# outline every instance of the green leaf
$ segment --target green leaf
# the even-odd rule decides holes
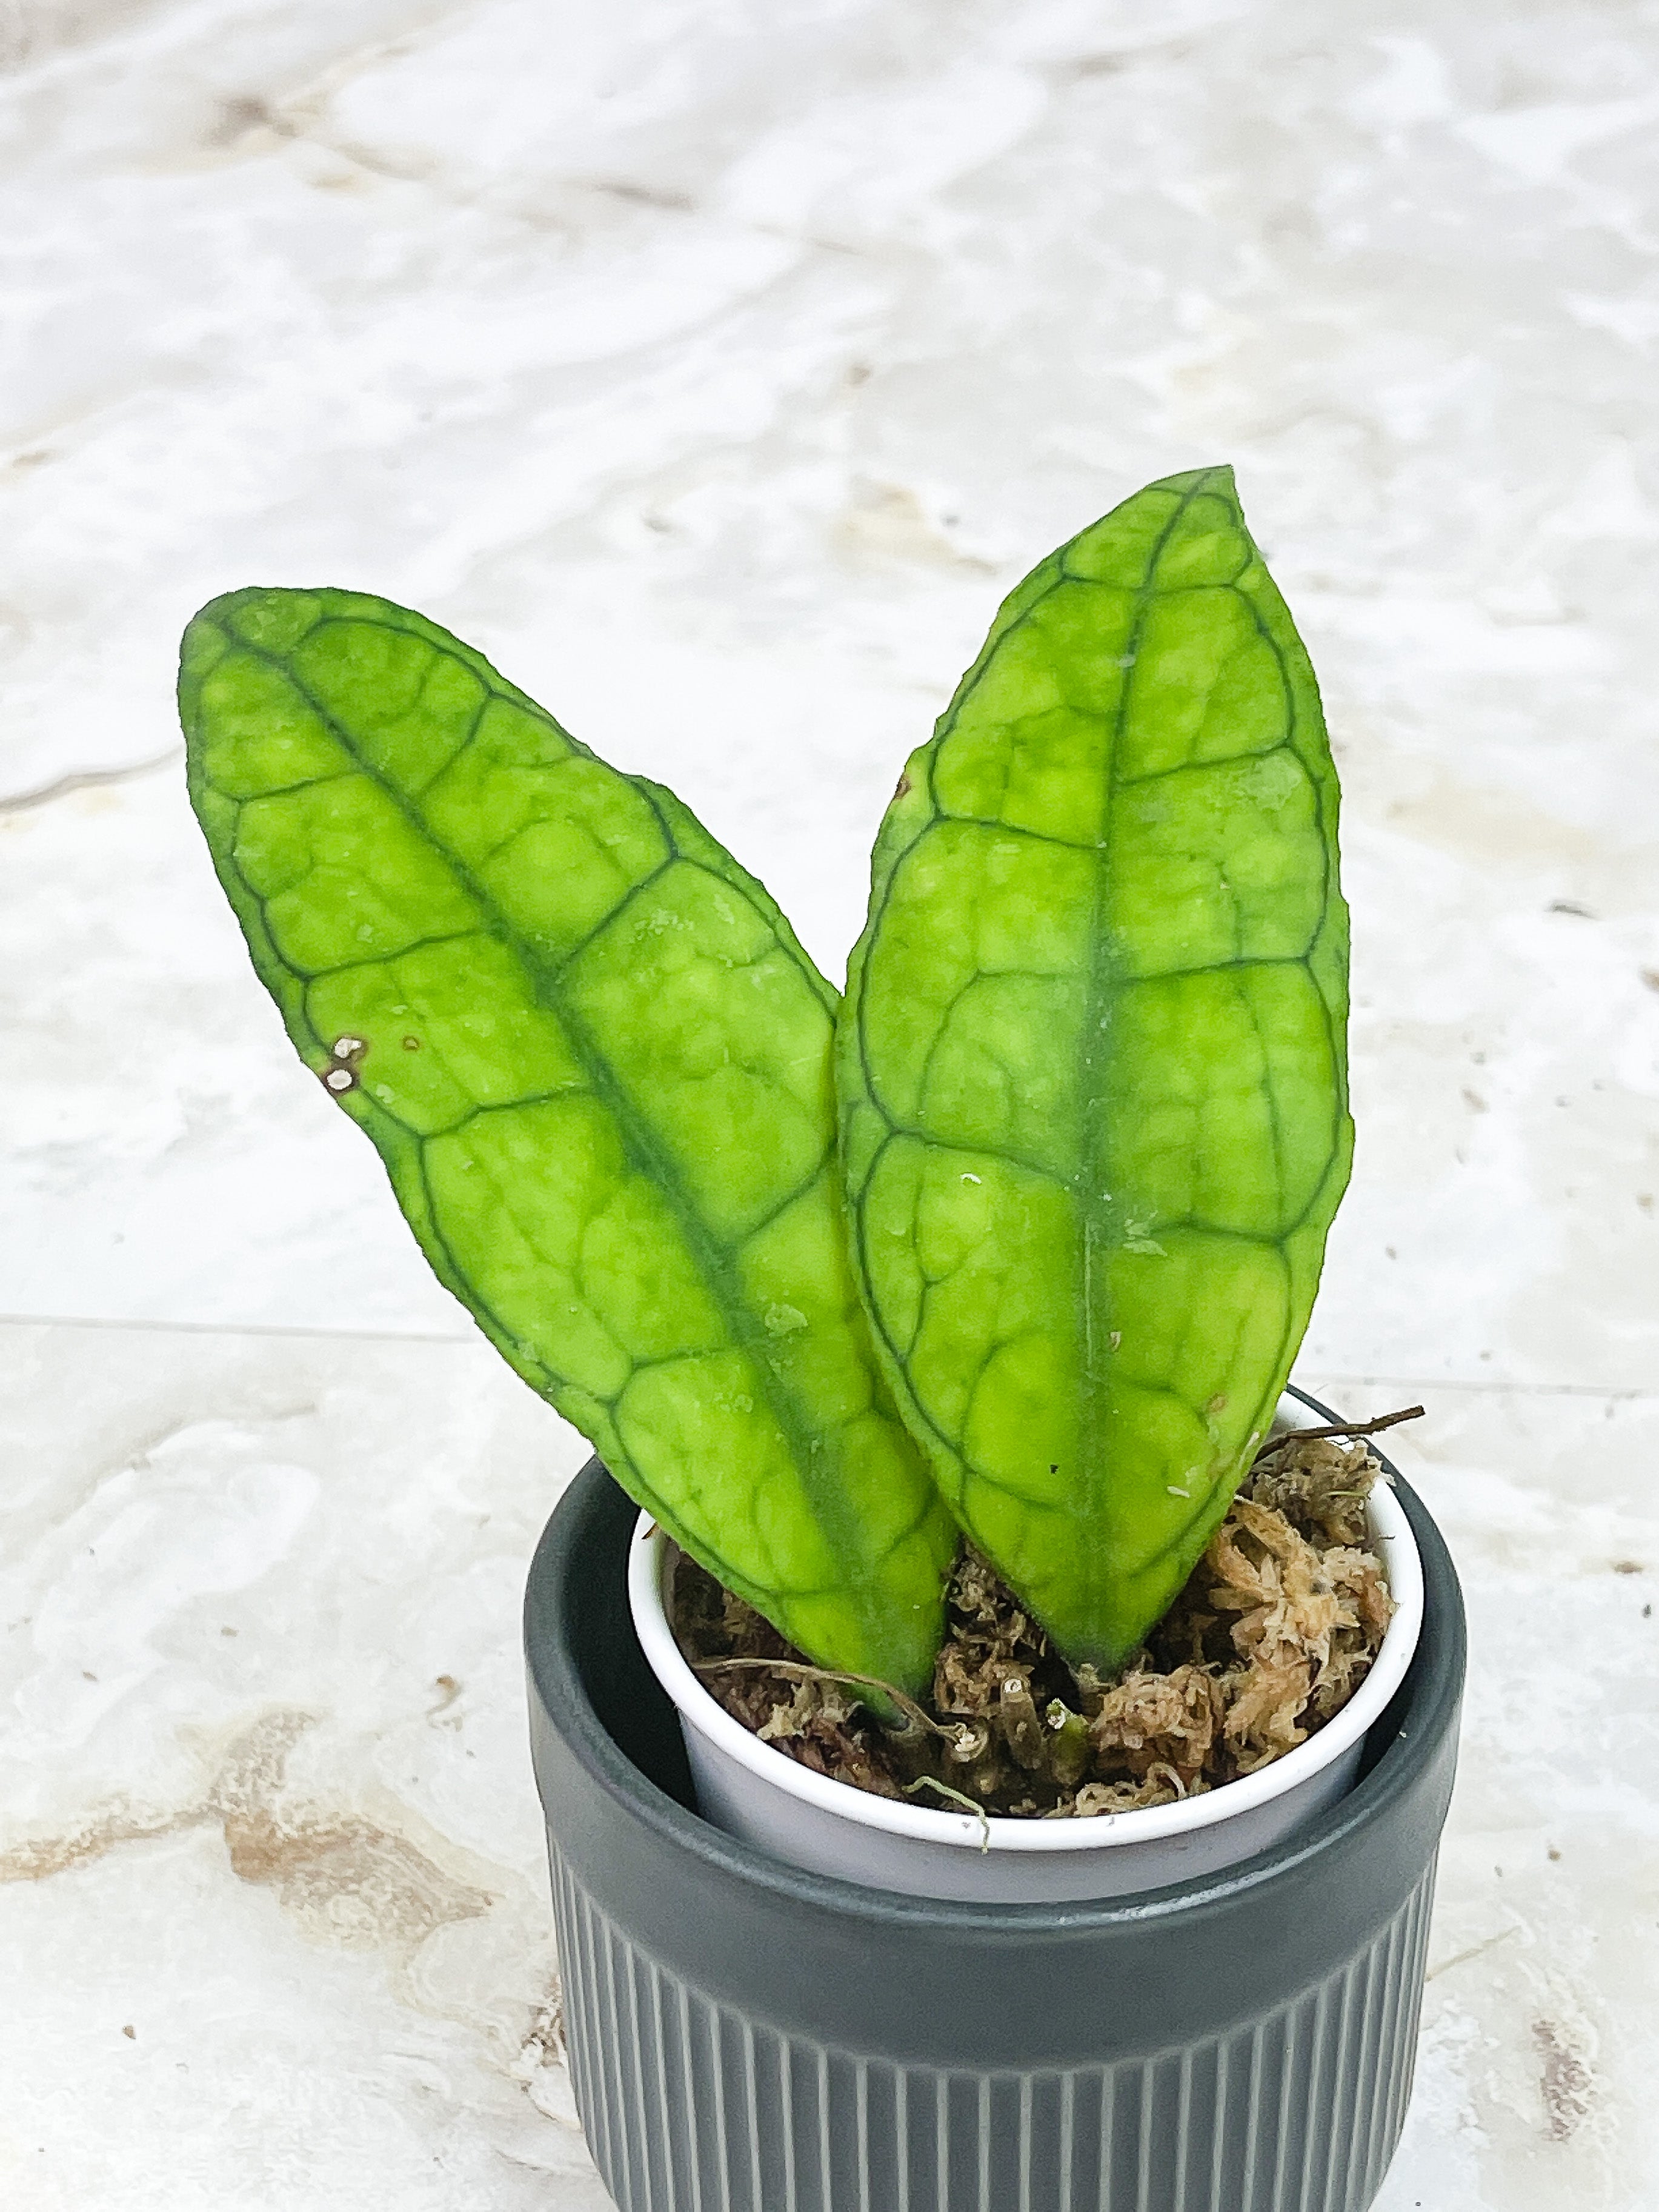
[[[1170,1605],[1208,1540],[1271,1416],[1304,1330],[1352,1148],[1346,1079],[1346,913],[1337,884],[1337,788],[1311,666],[1243,520],[1230,470],[1210,469],[1152,484],[1050,557],[1012,593],[936,732],[909,762],[876,844],[870,917],[850,966],[837,1069],[855,1264],[884,1368],[962,1524],[1073,1659],[1116,1663]]]
[[[941,1587],[955,1534],[877,1372],[846,1260],[835,1158],[831,1060],[836,999],[767,894],[664,788],[606,767],[471,649],[413,612],[349,592],[247,590],[213,602],[185,633],[179,690],[193,803],[254,960],[301,1054],[373,1139],[428,1261],[517,1370],[590,1438],[623,1485],[694,1556],[820,1662],[915,1686],[927,1679],[940,1633]]]

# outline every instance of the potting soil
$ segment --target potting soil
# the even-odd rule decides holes
[[[928,1697],[915,1701],[811,1666],[748,1605],[682,1555],[672,1576],[672,1624],[683,1651],[722,1707],[762,1738],[812,1770],[878,1795],[942,1806],[962,1803],[999,1815],[1066,1819],[1167,1803],[1224,1785],[1291,1750],[1340,1711],[1370,1668],[1393,1610],[1381,1562],[1368,1543],[1364,1501],[1381,1469],[1364,1443],[1291,1432],[1269,1439],[1176,1604],[1115,1675],[1068,1665],[981,1555],[963,1543],[947,1590],[947,1629]]]

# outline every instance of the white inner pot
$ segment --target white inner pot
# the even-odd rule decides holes
[[[884,1799],[816,1773],[759,1739],[720,1707],[685,1661],[669,1627],[665,1600],[671,1546],[642,1513],[629,1550],[629,1592],[633,1620],[648,1664],[678,1708],[701,1814],[714,1826],[809,1870],[921,1896],[1011,1903],[1100,1898],[1161,1887],[1219,1871],[1288,1838],[1347,1792],[1356,1778],[1365,1734],[1399,1688],[1417,1644],[1424,1608],[1420,1559],[1405,1514],[1385,1482],[1378,1482],[1367,1505],[1371,1540],[1381,1557],[1395,1609],[1372,1669],[1344,1709],[1300,1747],[1249,1776],[1186,1802],[1121,1813],[1060,1820],[988,1818]],[[1279,1428],[1319,1426],[1319,1418],[1288,1395],[1279,1402]]]

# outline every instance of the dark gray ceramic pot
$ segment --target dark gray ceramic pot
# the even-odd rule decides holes
[[[1452,1783],[1466,1644],[1461,1593],[1443,1540],[1408,1486],[1396,1485],[1421,1547],[1427,1591],[1424,1632],[1406,1683],[1370,1735],[1358,1786],[1294,1840],[1210,1879],[1104,1902],[1009,1906],[930,1902],[806,1874],[714,1830],[695,1814],[676,1714],[644,1663],[630,1624],[623,1578],[635,1510],[596,1459],[561,1498],[532,1564],[526,1607],[532,1751],[547,1822],[573,2081],[591,2151],[622,2212],[1360,2212],[1371,2203],[1398,2139],[1411,2084],[1437,1850]]]

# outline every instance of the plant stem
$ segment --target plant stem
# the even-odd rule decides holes
[[[1292,1443],[1324,1439],[1370,1437],[1409,1420],[1425,1416],[1425,1408],[1419,1404],[1358,1423],[1347,1423],[1287,1430],[1262,1446],[1256,1455],[1257,1462]]]
[[[755,1657],[735,1656],[690,1662],[697,1674],[737,1669],[765,1670],[791,1680],[817,1681],[872,1689],[881,1693],[902,1712],[912,1727],[918,1726],[952,1743],[959,1741],[959,1731],[941,1726],[913,1698],[887,1681],[871,1675],[827,1669],[803,1662]]]

